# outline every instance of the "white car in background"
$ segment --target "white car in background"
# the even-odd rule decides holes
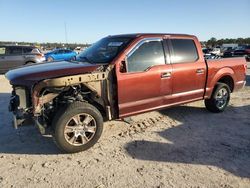
[[[73,50],[78,54],[86,49],[88,47],[77,47]]]
[[[213,55],[220,56],[221,54],[221,49],[219,48],[213,48],[213,50],[209,53]]]

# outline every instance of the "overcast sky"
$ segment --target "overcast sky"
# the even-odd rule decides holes
[[[40,42],[66,42],[65,31],[65,22],[66,26],[68,42],[86,43],[92,43],[104,36],[115,34],[128,33],[143,33],[147,32],[174,33],[180,33],[193,34],[198,36],[200,40],[207,40],[212,37],[221,38],[227,38],[250,37],[250,0],[211,0],[207,1],[193,0],[90,0],[44,0],[40,1],[30,0],[0,0],[0,41],[17,41]]]

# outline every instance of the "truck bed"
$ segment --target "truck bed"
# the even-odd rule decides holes
[[[244,86],[246,77],[246,70],[247,68],[246,59],[243,57],[232,58],[216,59],[207,60],[208,71],[207,74],[207,82],[205,98],[210,96],[212,92],[214,86],[218,79],[222,77],[229,76],[233,78],[233,86],[231,92],[240,89]]]

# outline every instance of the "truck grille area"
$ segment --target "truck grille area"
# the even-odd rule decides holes
[[[16,111],[19,104],[19,99],[16,95],[12,95],[10,101],[9,107],[9,111],[12,112]]]
[[[27,89],[23,87],[15,87],[13,88],[12,97],[12,103],[14,103],[14,105],[13,106],[18,108],[19,109],[25,109],[29,107],[30,107],[30,98],[29,93]]]
[[[23,118],[24,114],[31,105],[29,92],[26,88],[22,87],[13,87],[12,95],[10,101],[9,107],[9,111],[13,112],[17,117],[18,118]]]
[[[25,120],[29,119],[30,116],[29,111],[31,104],[30,100],[30,96],[29,92],[26,88],[22,87],[15,87],[14,85],[13,89],[12,94],[9,105],[9,111],[13,112],[13,124],[15,128],[16,128],[21,125],[25,122]]]

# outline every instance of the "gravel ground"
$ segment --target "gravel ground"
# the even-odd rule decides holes
[[[248,77],[247,87],[232,95],[230,105],[224,113],[218,114],[213,114],[206,111],[202,101],[164,110],[152,112],[132,117],[133,121],[130,125],[120,121],[112,121],[105,124],[104,132],[100,140],[94,147],[87,151],[75,154],[62,154],[55,146],[50,135],[41,136],[36,128],[32,126],[22,127],[15,131],[11,125],[11,115],[7,109],[11,88],[4,76],[0,76],[0,187],[116,187],[219,187],[250,187],[250,69],[248,69]]]

